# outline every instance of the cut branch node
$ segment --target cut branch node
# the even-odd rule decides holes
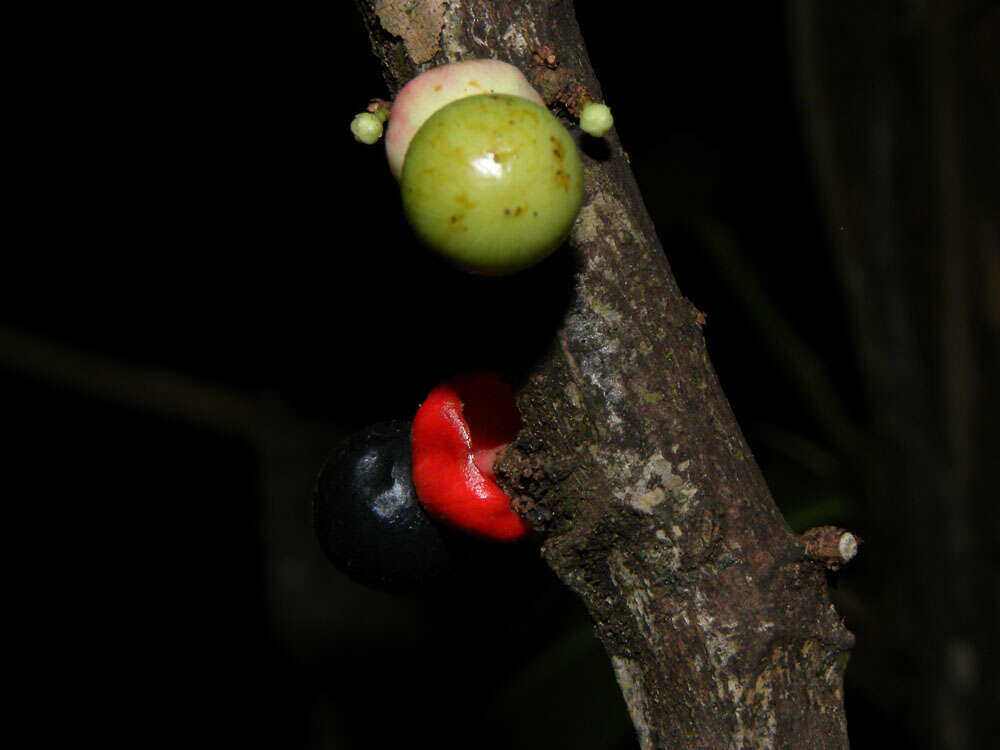
[[[808,559],[821,563],[831,570],[837,570],[856,556],[860,545],[863,540],[852,532],[833,526],[823,526],[807,530],[802,536],[802,540],[805,546],[805,554]]]

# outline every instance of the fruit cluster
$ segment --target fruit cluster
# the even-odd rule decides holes
[[[414,78],[399,93],[392,105],[385,134],[386,152],[390,170],[400,183],[404,212],[417,238],[430,250],[469,272],[490,275],[508,274],[528,268],[554,252],[566,238],[581,207],[584,193],[582,163],[571,135],[547,109],[543,100],[517,68],[497,60],[469,60],[437,67]],[[381,135],[386,110],[379,108],[357,115],[351,129],[359,141],[373,144]],[[586,104],[581,122],[588,133],[598,132],[602,121],[610,128],[610,111],[605,118],[594,117]]]
[[[526,535],[530,526],[511,508],[510,499],[496,483],[493,466],[499,452],[515,439],[521,423],[511,388],[495,372],[477,371],[463,374],[434,388],[418,409],[412,423],[392,422],[375,425],[349,437],[331,454],[318,479],[314,502],[314,527],[325,554],[338,568],[365,585],[388,589],[408,589],[442,572],[451,561],[445,526],[494,541],[514,541]]]
[[[517,67],[495,60],[470,60],[434,68],[409,81],[390,106],[377,100],[350,125],[357,141],[375,144],[384,131],[389,168],[400,184],[404,211],[415,234],[426,247],[469,272],[491,275],[514,273],[542,261],[564,242],[580,209],[584,195],[582,162],[573,139]],[[313,524],[325,553],[336,566],[363,583],[382,588],[408,588],[441,571],[450,561],[445,526],[498,542],[520,539],[529,529],[495,481],[493,465],[498,453],[515,439],[521,424],[510,387],[495,373],[473,371],[434,388],[411,422],[382,423],[351,437],[332,454],[318,479]],[[598,137],[611,127],[610,109],[588,101],[581,109],[582,130]]]

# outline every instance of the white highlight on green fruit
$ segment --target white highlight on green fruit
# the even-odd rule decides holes
[[[356,141],[369,145],[376,143],[381,138],[383,131],[383,126],[381,121],[375,114],[368,112],[364,112],[357,115],[351,123],[350,127],[351,131],[354,136]]]
[[[580,127],[584,132],[596,137],[602,137],[613,125],[613,119],[610,108],[606,104],[589,101],[583,105],[580,114]]]

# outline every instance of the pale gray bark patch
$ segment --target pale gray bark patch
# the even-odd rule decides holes
[[[613,656],[612,661],[617,681],[621,688],[635,728],[641,750],[652,750],[654,746],[651,739],[649,727],[646,723],[646,716],[649,710],[639,677],[640,673],[638,666],[631,660],[618,656]]]

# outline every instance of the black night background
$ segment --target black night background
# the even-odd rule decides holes
[[[184,744],[281,748],[594,748],[637,746],[612,671],[581,604],[554,578],[537,554],[537,541],[505,546],[468,543],[462,568],[444,583],[419,594],[387,595],[358,585],[331,568],[308,527],[312,487],[325,455],[345,435],[380,420],[409,419],[427,392],[451,374],[482,366],[522,373],[541,352],[563,303],[571,268],[565,249],[539,267],[511,279],[472,278],[427,258],[402,221],[397,189],[381,149],[354,143],[347,125],[372,97],[389,95],[352,2],[192,2],[132,6],[124,15],[84,16],[61,43],[46,37],[19,84],[26,102],[9,115],[25,129],[22,152],[31,166],[18,182],[0,322],[0,379],[15,440],[11,476],[27,473],[49,540],[45,563],[58,570],[58,629],[72,634],[48,673],[110,674],[118,689],[89,715],[104,737],[120,736],[134,747]],[[590,57],[682,292],[708,317],[704,330],[714,366],[781,510],[795,531],[830,522],[851,529],[865,540],[857,560],[831,579],[833,601],[859,640],[846,675],[846,703],[852,744],[859,748],[982,747],[996,731],[1000,12],[989,2],[954,2],[949,37],[935,48],[938,3],[846,3],[821,33],[842,41],[833,101],[850,101],[829,124],[855,154],[846,166],[852,198],[861,206],[873,196],[865,176],[849,173],[879,145],[850,130],[854,110],[886,98],[888,195],[898,222],[831,228],[830,195],[808,119],[809,82],[796,36],[802,31],[801,6],[818,3],[660,4],[577,2]],[[861,250],[904,265],[893,286],[911,319],[936,451],[909,457],[879,414],[880,401],[912,387],[912,370],[881,379],[869,373],[835,231],[853,233]],[[914,511],[891,478],[902,467],[944,459],[955,399],[940,364],[954,354],[940,320],[961,320],[973,372],[959,373],[968,432],[964,516],[941,499]],[[909,561],[931,557],[934,549],[914,549],[913,524],[971,534],[960,583],[971,592],[965,610],[936,610]],[[964,317],[945,318],[936,285],[961,251]],[[941,230],[935,218],[961,208],[960,231]],[[956,103],[955,123],[935,124],[942,100]],[[929,685],[947,684],[960,708],[928,694]]]

